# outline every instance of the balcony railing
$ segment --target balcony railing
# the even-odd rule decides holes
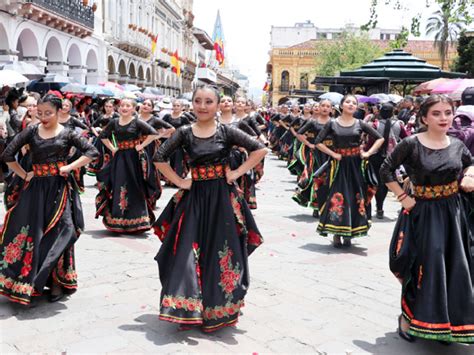
[[[93,29],[94,27],[94,13],[91,6],[84,6],[81,0],[22,0],[26,4],[31,3],[46,10],[54,13],[71,21],[76,22],[88,28]]]

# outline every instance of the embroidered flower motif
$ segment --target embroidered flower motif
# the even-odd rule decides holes
[[[361,216],[365,216],[366,215],[365,200],[361,195],[362,194],[358,193],[356,195],[356,199],[358,206],[358,211]]]
[[[260,246],[258,245],[262,244],[262,238],[259,234],[252,230],[249,230],[248,235],[248,244],[250,244],[256,246]]]
[[[122,213],[122,215],[123,215],[128,206],[128,200],[127,196],[128,190],[127,191],[127,186],[125,183],[125,185],[120,187],[120,195],[119,206]]]
[[[237,287],[238,282],[241,276],[240,267],[239,263],[236,264],[234,268],[231,258],[233,254],[232,249],[231,251],[227,245],[227,241],[225,241],[224,247],[223,251],[218,251],[219,259],[219,263],[221,272],[219,286],[221,287],[225,294],[226,299],[230,301],[232,298],[232,293]]]
[[[197,298],[187,298],[183,296],[178,296],[164,295],[161,302],[161,307],[165,308],[182,309],[192,312],[202,312],[203,308],[202,301]]]
[[[237,314],[244,305],[244,300],[240,300],[236,303],[227,302],[224,306],[206,307],[202,315],[203,319],[208,320],[214,319],[215,320],[222,318],[228,317]]]
[[[337,220],[341,221],[343,213],[344,208],[343,203],[344,205],[344,198],[342,194],[343,193],[336,192],[338,193],[334,193],[330,201],[331,202],[331,206],[329,210],[330,219],[333,220]]]
[[[12,264],[18,261],[22,258],[24,251],[26,251],[25,260],[23,262],[26,267],[21,273],[22,276],[27,276],[32,267],[30,265],[32,260],[33,240],[31,237],[28,237],[29,230],[30,226],[25,226],[21,228],[21,229],[19,234],[7,245],[2,253],[3,258],[0,262],[0,270],[4,269],[8,267],[8,265]]]

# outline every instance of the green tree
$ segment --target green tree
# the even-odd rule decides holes
[[[457,14],[457,8],[454,8],[446,2],[428,18],[428,22],[426,28],[426,34],[429,35],[435,34],[435,40],[434,44],[438,49],[441,61],[441,69],[444,69],[450,43],[456,42],[458,36],[465,22],[459,18]]]
[[[426,0],[426,8],[430,7],[436,2],[442,9],[449,8],[451,13],[455,15],[452,19],[456,22],[462,21],[467,27],[473,20],[471,14],[473,4],[473,0]],[[391,6],[393,10],[407,14],[411,13],[411,8],[410,4],[412,4],[413,0],[372,0],[370,8],[370,17],[368,22],[361,27],[361,29],[366,30],[377,27],[378,21],[378,14],[377,10],[379,6]],[[420,20],[423,14],[417,13],[411,17],[410,30],[410,34],[416,36],[420,36]]]
[[[370,40],[367,33],[360,35],[356,35],[352,33],[343,32],[339,39],[316,44],[318,55],[315,59],[315,69],[316,75],[327,76],[337,75],[341,71],[355,69],[365,64],[382,55],[384,51]]]
[[[458,56],[454,64],[452,69],[455,71],[465,73],[469,75],[470,77],[474,77],[474,36],[466,36],[466,32],[462,32],[458,40],[458,44],[457,48]]]

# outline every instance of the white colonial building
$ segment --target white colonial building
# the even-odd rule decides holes
[[[282,48],[291,46],[311,40],[318,39],[337,39],[342,33],[344,31],[355,33],[359,33],[361,28],[352,24],[348,24],[342,28],[323,28],[315,26],[315,24],[308,20],[307,22],[297,23],[293,26],[271,26],[271,41],[270,45],[272,49],[277,48]],[[369,38],[373,40],[395,40],[401,29],[389,29],[375,28],[368,31]]]
[[[43,73],[54,73],[72,77],[83,83],[94,84],[106,78],[105,63],[101,59],[105,57],[105,51],[101,35],[101,19],[96,16],[97,5],[90,3],[86,6],[84,0],[5,0],[0,2],[0,64],[10,62],[23,61],[36,65]]]

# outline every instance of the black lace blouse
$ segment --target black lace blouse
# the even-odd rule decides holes
[[[422,145],[416,136],[412,136],[405,139],[397,145],[391,155],[385,159],[380,170],[381,179],[385,183],[396,181],[395,171],[401,164],[405,167],[412,183],[416,185],[430,186],[443,185],[456,181],[463,170],[468,167],[474,165],[474,161],[467,147],[460,140],[450,137],[451,143],[447,148],[433,150]]]
[[[327,139],[327,137],[331,136],[333,141],[333,145],[335,149],[359,147],[362,142],[362,135],[364,132],[376,140],[383,137],[380,133],[368,124],[360,120],[355,120],[355,122],[352,126],[346,127],[342,126],[334,119],[327,123],[317,137],[314,144],[318,144]]]
[[[135,117],[126,125],[120,125],[118,118],[110,122],[100,134],[100,139],[112,139],[112,133],[117,141],[137,140],[143,136],[154,135],[158,135],[158,132],[151,126],[147,123]]]
[[[183,147],[189,157],[189,163],[192,167],[219,163],[223,164],[227,163],[230,152],[233,146],[238,146],[244,148],[250,152],[263,148],[265,146],[247,134],[236,128],[229,125],[218,124],[215,134],[207,138],[200,138],[195,136],[192,131],[191,124],[180,128],[160,147],[154,157],[154,162],[166,162],[175,150],[179,147]]]
[[[182,126],[190,124],[190,122],[188,118],[183,114],[179,117],[178,118],[174,118],[170,115],[172,114],[166,114],[163,118],[163,120],[171,125],[176,129],[180,128]]]
[[[142,120],[151,126],[156,130],[165,129],[169,129],[174,127],[169,123],[155,116],[153,116],[148,120],[146,121]]]
[[[3,158],[5,162],[15,162],[15,156],[24,145],[29,145],[33,164],[41,164],[67,160],[69,155],[70,150],[73,146],[84,155],[94,160],[99,154],[95,147],[88,143],[86,139],[73,130],[68,129],[64,129],[55,137],[44,139],[39,136],[38,131],[38,125],[29,126],[16,136],[10,144],[6,148],[3,154]]]
[[[63,125],[66,128],[73,130],[76,128],[80,128],[81,129],[86,130],[90,129],[86,125],[76,118],[70,116],[68,120],[66,122],[62,123],[59,124]]]
[[[299,135],[306,134],[307,139],[309,143],[314,144],[315,144],[316,138],[320,132],[325,126],[325,124],[318,123],[317,121],[313,119],[308,119],[304,124],[297,132]],[[328,135],[325,139],[325,141],[331,139],[330,135]]]

